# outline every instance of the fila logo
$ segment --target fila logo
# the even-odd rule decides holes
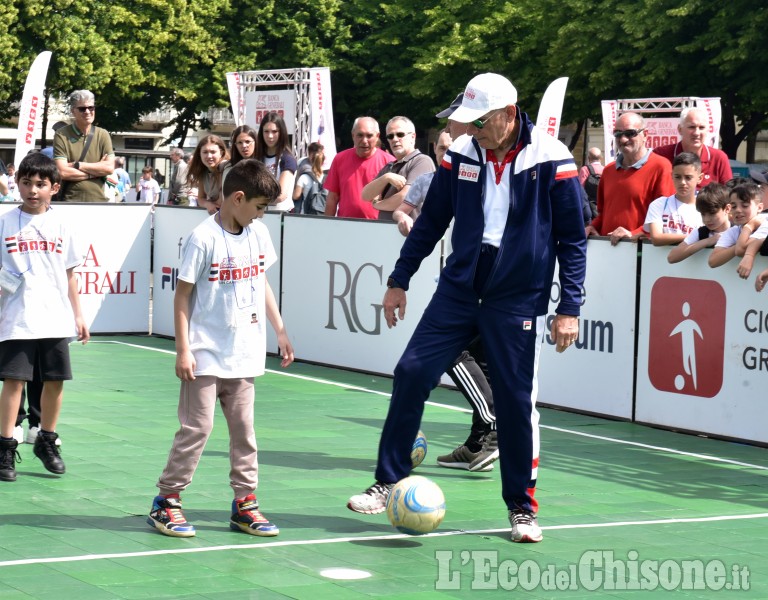
[[[651,292],[651,306],[649,336],[649,355],[648,360],[649,378],[653,386],[660,391],[709,398],[716,396],[722,387],[723,379],[726,297],[724,290],[717,282],[713,281],[668,277],[661,277],[655,283]]]
[[[473,182],[477,182],[479,178],[480,168],[478,165],[469,165],[461,162],[459,169],[458,178],[460,180],[464,180]]]

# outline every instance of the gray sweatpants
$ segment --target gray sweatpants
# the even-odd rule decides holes
[[[254,390],[253,379],[223,379],[212,376],[199,376],[193,382],[181,381],[178,415],[181,428],[176,432],[166,466],[157,484],[162,495],[178,494],[185,490],[191,482],[207,440],[213,428],[214,411],[217,398],[220,402],[228,427],[230,439],[230,484],[236,498],[242,498],[256,491],[258,480],[257,446],[253,423],[254,413]]]

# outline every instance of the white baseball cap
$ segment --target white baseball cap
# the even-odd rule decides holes
[[[516,104],[517,100],[517,93],[516,89],[509,80],[502,76],[494,73],[486,73],[475,76],[468,84],[465,89],[461,106],[456,109],[450,117],[452,120],[462,123],[468,123],[481,117],[493,110]]]

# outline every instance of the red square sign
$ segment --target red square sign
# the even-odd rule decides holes
[[[661,391],[704,397],[715,397],[722,387],[723,379],[726,297],[724,290],[717,282],[693,279],[662,277],[655,282],[651,294],[648,368],[650,381],[655,388]]]

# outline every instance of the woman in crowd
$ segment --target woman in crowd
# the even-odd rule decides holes
[[[290,212],[294,206],[293,199],[294,181],[297,164],[295,159],[289,148],[289,140],[285,123],[281,116],[275,112],[270,112],[263,117],[260,127],[254,157],[266,165],[280,185],[281,193],[275,204],[269,207],[273,210]]]
[[[230,142],[230,151],[231,157],[229,163],[229,167],[233,166],[243,159],[254,158],[258,136],[258,131],[247,125],[241,125],[233,131]]]
[[[198,144],[190,161],[187,174],[187,182],[190,187],[197,187],[197,198],[198,206],[205,207],[210,215],[218,211],[222,200],[222,172],[228,161],[229,157],[224,141],[219,136],[209,135],[202,138]]]
[[[296,212],[303,214],[324,214],[326,191],[322,188],[323,176],[323,164],[325,160],[324,146],[316,141],[308,145],[308,157],[306,163],[302,162],[302,166],[299,170],[293,193],[293,199],[296,204]]]

